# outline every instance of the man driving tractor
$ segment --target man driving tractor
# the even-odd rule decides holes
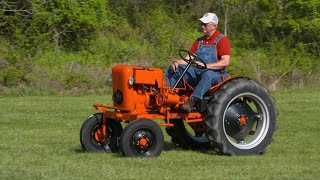
[[[125,157],[153,157],[161,155],[164,145],[164,137],[160,126],[164,126],[173,143],[185,149],[212,149],[219,153],[229,155],[257,155],[265,152],[266,148],[271,142],[273,134],[277,128],[276,120],[278,113],[275,107],[275,100],[264,86],[250,78],[242,77],[227,76],[226,68],[230,62],[230,43],[227,37],[223,35],[217,30],[218,18],[214,13],[207,13],[200,20],[202,24],[202,29],[205,35],[194,42],[190,51],[184,50],[179,50],[180,59],[172,62],[165,77],[162,70],[157,68],[118,64],[112,68],[112,86],[113,92],[112,96],[113,106],[98,104],[93,105],[95,109],[102,112],[95,113],[85,120],[80,130],[80,141],[83,149],[89,152],[116,152],[120,150]],[[180,53],[188,53],[186,57]],[[181,109],[188,113],[181,113]],[[127,124],[124,129],[122,124]],[[161,123],[155,123],[158,119]],[[180,81],[184,78],[185,82]],[[197,103],[197,107],[193,108]]]
[[[191,47],[190,52],[193,53],[205,62],[195,61],[196,65],[204,68],[200,69],[195,67],[190,67],[187,71],[184,77],[185,82],[195,87],[195,89],[192,95],[185,104],[181,106],[181,109],[187,112],[191,112],[193,107],[203,98],[203,96],[212,86],[217,84],[223,80],[227,75],[226,68],[230,62],[230,42],[228,38],[222,34],[217,30],[218,18],[216,14],[212,13],[206,13],[203,17],[199,19],[201,21],[201,25],[204,35],[196,40]],[[186,66],[187,62],[182,59],[172,61],[167,71],[166,75],[168,79],[168,86],[173,87],[178,80]],[[187,56],[186,59],[190,59]]]

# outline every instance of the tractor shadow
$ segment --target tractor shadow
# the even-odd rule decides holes
[[[163,151],[190,151],[197,152],[210,155],[217,155],[221,156],[221,154],[220,154],[215,151],[210,149],[211,150],[205,149],[198,150],[188,149],[184,149],[176,145],[170,141],[164,141],[164,146]],[[106,152],[87,152],[80,146],[82,145],[78,145],[71,148],[70,147],[70,151],[71,151],[77,154],[102,154]],[[108,154],[112,154],[112,156],[117,157],[123,157],[122,153],[119,150],[118,152],[110,153],[106,153]]]
[[[76,147],[75,147],[72,149],[70,149],[74,151],[73,152],[77,153],[75,154],[86,153],[86,152],[81,146],[82,145],[80,145]]]
[[[178,150],[182,150],[182,148],[179,148],[179,147],[175,145],[171,142],[164,141],[164,146],[163,150],[165,151]],[[82,145],[79,145],[75,147],[70,150],[78,154],[84,153],[88,153],[80,146]],[[99,153],[101,152],[96,152]]]
[[[220,156],[223,155],[217,152],[212,149],[185,149],[178,146],[171,142],[165,141],[164,143],[164,147],[163,151],[187,151],[201,153],[209,155],[216,155]]]
[[[163,150],[166,151],[177,150],[182,149],[180,148],[171,142],[165,141],[164,142],[164,146]]]
[[[164,147],[163,151],[173,151],[171,150],[178,151],[187,151],[201,153],[209,155],[226,156],[222,154],[217,152],[218,151],[215,151],[213,147],[209,147],[200,149],[185,149],[176,145],[170,141],[165,141],[164,143]]]

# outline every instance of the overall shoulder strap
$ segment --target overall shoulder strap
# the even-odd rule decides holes
[[[200,37],[197,49],[202,45],[204,40],[203,37]]]
[[[218,45],[216,44],[220,41],[219,40],[225,35],[221,34],[215,39],[214,44],[214,45]]]
[[[200,37],[199,41],[199,45],[202,44],[203,44],[204,38],[202,37]]]

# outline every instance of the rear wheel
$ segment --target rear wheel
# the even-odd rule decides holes
[[[219,90],[215,93],[213,98],[208,107],[208,115],[205,122],[208,127],[207,134],[215,150],[223,154],[234,155],[253,155],[260,154],[264,152],[268,144],[270,144],[272,139],[273,134],[277,127],[276,120],[278,113],[275,108],[275,101],[269,94],[266,88],[254,81],[246,78],[236,78],[221,86]]]
[[[172,137],[171,141],[176,145],[184,149],[189,149],[198,150],[209,149],[210,147],[210,143],[205,133],[205,129],[206,129],[202,123],[193,123],[187,124],[184,120],[180,119],[174,119],[170,121],[175,125],[171,127],[166,128],[167,133]]]
[[[125,128],[121,136],[120,141],[120,148],[123,155],[129,157],[150,157],[159,156],[163,150],[164,144],[164,139],[163,134],[158,124],[153,121],[146,119],[139,119],[141,120],[136,120],[128,124]]]
[[[116,152],[119,148],[118,142],[123,129],[120,123],[115,121],[112,119],[107,119],[107,124],[106,131],[107,132],[103,132],[102,123],[102,113],[96,113],[89,117],[82,125],[80,132],[80,141],[83,148],[85,150],[88,152]],[[106,135],[107,136],[102,135],[105,133]]]

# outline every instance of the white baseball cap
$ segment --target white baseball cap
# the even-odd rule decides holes
[[[219,20],[216,14],[212,13],[206,13],[203,17],[198,20],[202,21],[204,23],[209,23],[211,22],[215,24],[216,25],[217,25]]]

